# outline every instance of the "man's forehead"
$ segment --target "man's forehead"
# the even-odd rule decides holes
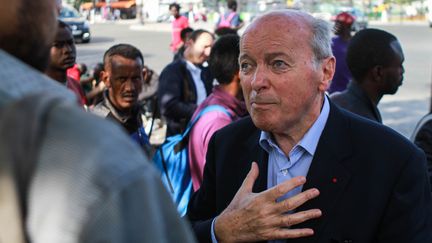
[[[263,49],[267,52],[279,52],[281,48],[287,48],[290,50],[294,48],[307,48],[309,45],[309,41],[311,37],[311,33],[309,29],[304,27],[300,27],[298,28],[294,28],[282,30],[279,28],[270,29],[272,28],[260,28],[252,29],[244,34],[241,40],[240,45],[240,52],[241,54],[249,52],[253,52],[259,49]]]
[[[123,55],[114,55],[110,57],[110,62],[109,62],[113,68],[115,68],[125,66],[130,66],[143,67],[143,63],[141,59],[142,58],[136,57],[135,59],[122,56]]]

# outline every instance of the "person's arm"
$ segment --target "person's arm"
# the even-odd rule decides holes
[[[379,229],[377,233],[377,239],[374,241],[380,243],[400,242],[421,243],[428,242],[432,242],[432,206],[430,186],[427,174],[425,158],[421,151],[413,149],[411,158],[406,161],[404,166],[401,170],[394,188]]]
[[[80,79],[80,84],[84,84],[89,83],[94,81],[94,78],[91,76],[87,77],[84,77]]]
[[[169,119],[179,122],[183,119],[190,120],[197,106],[196,104],[189,102],[185,102],[183,96],[183,85],[184,79],[180,73],[171,66],[169,66],[162,72],[159,78],[158,97],[161,110],[162,114]]]
[[[418,147],[422,149],[426,155],[428,172],[431,185],[432,185],[432,121],[428,121],[422,126],[416,135],[415,139],[415,143]]]
[[[156,172],[148,165],[138,173],[131,173],[127,175],[129,178],[123,181],[116,182],[122,185],[119,191],[107,191],[103,198],[101,198],[97,206],[92,212],[92,216],[86,226],[80,242],[147,242],[149,243],[160,242],[168,243],[173,242],[180,242],[184,243],[195,242],[193,234],[188,224],[185,219],[180,218],[171,198],[162,184]]]

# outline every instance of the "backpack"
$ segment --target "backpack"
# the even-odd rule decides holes
[[[178,211],[182,217],[186,214],[189,200],[193,192],[192,181],[189,166],[188,143],[189,133],[195,124],[205,113],[213,111],[221,111],[231,117],[231,114],[223,107],[219,105],[210,105],[202,110],[191,122],[189,122],[187,127],[183,134],[179,134],[168,137],[162,145],[158,147],[153,159],[153,161],[160,172],[162,181],[165,186],[170,193],[173,200],[177,207]]]
[[[30,242],[25,229],[25,225],[27,212],[27,198],[28,190],[37,161],[37,157],[46,126],[47,120],[53,107],[63,104],[62,98],[47,94],[33,94],[17,100],[12,100],[7,94],[1,93],[0,99],[0,196],[0,227],[3,232],[0,236],[0,242],[15,242],[19,243]]]
[[[227,28],[231,27],[231,22],[233,18],[234,18],[236,14],[235,12],[231,12],[228,16],[229,17],[225,18],[225,14],[221,14],[220,21],[218,25],[218,28],[229,27]]]

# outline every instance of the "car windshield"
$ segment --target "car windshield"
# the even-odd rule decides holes
[[[79,18],[80,16],[78,12],[74,9],[70,9],[70,8],[63,7],[60,12],[59,17],[60,19],[67,18]]]

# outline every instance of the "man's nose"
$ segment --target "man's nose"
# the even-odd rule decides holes
[[[133,79],[128,79],[125,83],[124,90],[127,91],[134,91],[136,89],[133,81],[131,80]]]
[[[65,44],[63,47],[63,51],[68,53],[72,52],[73,48],[74,47],[70,44]]]
[[[208,56],[206,57],[210,56],[211,51],[211,47],[206,47],[208,48],[205,48],[204,52],[205,56]]]
[[[251,84],[252,89],[258,92],[263,89],[264,89],[268,88],[269,84],[269,81],[267,76],[265,67],[259,66],[258,66],[253,74]]]

